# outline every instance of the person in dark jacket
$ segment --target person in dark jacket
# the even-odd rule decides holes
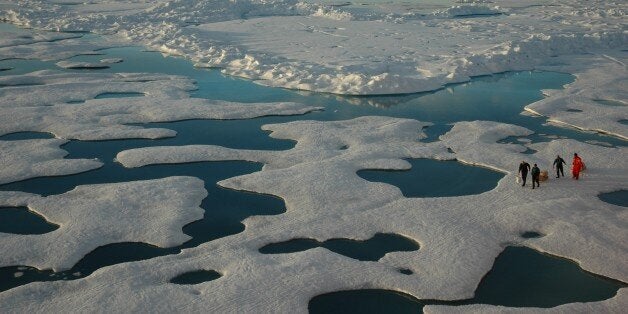
[[[535,163],[531,170],[532,184],[532,189],[536,188],[535,187],[535,181],[538,188],[539,187],[540,187],[539,179],[540,175],[540,170],[537,165]]]
[[[522,161],[519,166],[518,173],[520,174],[523,184],[522,182],[522,186],[525,186],[527,178],[527,174],[530,169],[530,165],[524,161]]]
[[[556,170],[556,178],[559,178],[560,175],[564,176],[563,164],[567,164],[566,163],[558,154],[557,156],[553,163],[553,166]]]

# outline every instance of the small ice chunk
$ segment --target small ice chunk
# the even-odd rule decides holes
[[[100,63],[108,64],[112,64],[124,62],[122,58],[105,58],[107,59],[102,59],[101,58]]]

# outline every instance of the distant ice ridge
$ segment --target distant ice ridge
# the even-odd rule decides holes
[[[386,13],[364,10],[354,10],[289,0],[207,0],[203,1],[183,0],[168,1],[156,0],[123,5],[105,0],[70,6],[56,5],[37,0],[23,0],[16,5],[0,4],[0,16],[10,22],[31,27],[64,30],[85,30],[116,35],[125,40],[139,43],[166,53],[185,56],[200,66],[219,67],[227,74],[246,77],[266,85],[333,93],[362,95],[411,93],[437,89],[448,83],[466,81],[472,76],[514,70],[535,69],[553,56],[594,53],[604,50],[626,48],[627,35],[621,26],[627,4],[590,1],[563,0],[558,7],[554,1],[540,1],[533,6],[506,0],[484,3],[460,4],[426,13],[418,9],[409,12],[397,11]]]
[[[459,122],[437,142],[423,143],[416,140],[425,136],[420,130],[429,123],[388,117],[363,117],[345,121],[300,121],[262,126],[275,138],[297,140],[295,147],[285,151],[239,150],[207,145],[137,148],[119,153],[117,158],[126,168],[153,164],[227,160],[246,160],[266,163],[261,171],[219,181],[219,185],[226,188],[276,195],[285,201],[287,211],[281,215],[249,217],[242,222],[246,227],[242,232],[184,250],[179,254],[109,266],[79,280],[33,283],[0,293],[0,302],[14,312],[55,312],[78,307],[85,311],[107,311],[270,312],[306,313],[308,301],[314,296],[333,291],[369,288],[403,291],[419,299],[451,300],[469,298],[504,247],[514,243],[574,260],[585,270],[628,282],[628,252],[625,247],[627,215],[621,207],[602,202],[596,194],[625,188],[628,177],[628,164],[618,156],[626,155],[626,148],[609,148],[563,139],[527,145],[538,152],[531,155],[521,153],[528,148],[522,144],[496,143],[501,138],[530,135],[531,131],[517,126],[487,121]],[[408,169],[406,158],[458,159],[463,162],[497,169],[507,174],[493,190],[477,195],[434,198],[406,198],[395,186],[363,180],[355,172],[361,169]],[[265,245],[297,238],[308,238],[323,241],[334,238],[368,239],[376,233],[398,233],[421,244],[418,251],[388,253],[376,262],[358,261],[320,247],[297,253],[265,255],[258,250]],[[575,150],[586,157],[588,171],[584,180],[552,180],[533,192],[514,183],[517,160],[524,159],[548,168],[555,154]],[[613,298],[602,302],[568,304],[547,310],[618,312],[628,303],[625,288]],[[169,282],[177,275],[201,269],[216,271],[222,275],[219,279],[194,285],[177,285]],[[511,308],[474,305],[467,310],[516,311]],[[525,230],[542,233],[540,238],[525,239],[520,236]],[[413,275],[400,274],[399,268],[412,269]],[[435,307],[436,311],[457,310]]]

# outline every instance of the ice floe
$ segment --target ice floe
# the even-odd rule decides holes
[[[57,66],[68,69],[102,69],[109,68],[109,65],[105,63],[85,62],[62,61],[61,61],[60,61],[56,63]]]
[[[109,267],[85,279],[64,283],[35,283],[0,294],[0,300],[11,300],[20,311],[42,309],[42,297],[46,309],[59,309],[96,299],[105,302],[86,305],[88,309],[107,308],[188,308],[192,303],[200,309],[244,311],[305,311],[310,298],[327,292],[368,287],[403,291],[421,299],[453,300],[469,298],[504,246],[517,243],[577,261],[584,269],[626,282],[625,212],[596,199],[597,193],[621,189],[627,181],[626,165],[619,156],[625,155],[625,148],[608,148],[565,140],[531,144],[538,152],[530,156],[521,154],[523,145],[494,143],[510,135],[525,135],[531,132],[520,127],[491,122],[459,123],[436,143],[418,143],[423,123],[411,120],[380,117],[364,117],[353,120],[329,122],[304,121],[264,126],[274,137],[298,140],[295,148],[284,152],[242,151],[210,146],[159,147],[129,150],[119,154],[117,159],[126,166],[138,166],[156,163],[244,159],[265,162],[263,171],[220,181],[220,185],[228,188],[277,195],[285,200],[287,212],[281,215],[251,217],[244,221],[246,228],[242,233],[210,242],[177,255]],[[493,168],[509,173],[494,190],[479,195],[439,198],[404,198],[398,189],[389,185],[362,180],[355,173],[359,168],[404,169],[409,165],[402,158],[459,158],[466,162]],[[322,241],[341,237],[363,241],[381,232],[401,234],[419,243],[421,247],[417,252],[390,252],[377,262],[359,262],[319,248],[291,254],[260,255],[258,249],[269,244],[300,238]],[[567,154],[574,149],[588,161],[588,173],[582,181],[564,179],[547,182],[534,192],[515,183],[514,176],[518,162],[523,159],[548,165],[556,153]],[[224,275],[220,278],[188,289],[164,284],[177,275],[200,269],[212,269]],[[116,293],[105,291],[94,283],[117,277]],[[594,305],[610,311],[626,301],[621,293],[618,299]],[[545,236],[521,240],[520,236],[525,230],[539,230]],[[399,273],[399,268],[414,270],[412,276]],[[594,304],[574,305],[569,307],[585,309]],[[455,154],[447,154],[446,147],[455,147]],[[240,293],[243,286],[247,287],[247,294]]]
[[[91,170],[101,167],[103,163],[97,160],[85,159],[63,159],[68,153],[59,147],[67,142],[67,140],[53,139],[35,139],[33,140],[7,141],[0,140],[0,166],[0,184],[18,181],[41,176],[54,176],[74,174]]]
[[[177,246],[190,238],[181,231],[183,225],[202,218],[204,210],[199,207],[202,200],[207,194],[200,179],[189,177],[170,177],[162,179],[108,184],[79,186],[73,190],[60,195],[41,197],[30,194],[11,194],[11,192],[0,192],[2,205],[14,206],[19,205],[25,206],[41,215],[51,222],[60,226],[57,230],[42,235],[21,235],[0,233],[0,244],[4,251],[0,259],[0,266],[26,265],[44,269],[62,270],[70,268],[86,254],[102,245],[121,242],[143,242],[162,247]]]
[[[189,98],[188,91],[195,88],[193,81],[185,77],[156,74],[130,74],[126,73],[104,74],[95,74],[59,73],[52,71],[39,71],[23,75],[0,77],[0,84],[4,85],[0,90],[0,108],[0,134],[28,131],[53,133],[57,138],[88,140],[98,140],[132,138],[150,138],[173,137],[177,132],[160,128],[145,128],[127,124],[155,122],[176,121],[190,119],[243,119],[271,115],[293,115],[304,114],[321,108],[294,103],[235,103],[223,101],[213,101],[197,98]],[[129,93],[143,93],[146,97],[91,99],[101,94],[108,93]],[[77,101],[85,101],[79,104],[71,103]]]
[[[627,57],[626,52],[583,58],[557,59],[558,65],[548,65],[546,69],[573,72],[578,73],[576,81],[567,85],[562,90],[545,90],[546,98],[526,106],[525,110],[540,115],[547,116],[549,121],[574,127],[579,129],[607,133],[628,140],[628,125],[619,122],[628,119],[628,91],[626,87],[628,80],[626,64]]]
[[[99,55],[98,50],[119,46],[120,44],[113,41],[102,40],[101,42],[82,39],[75,39],[76,34],[65,40],[63,36],[56,40],[46,41],[38,41],[16,45],[11,45],[0,47],[0,60],[11,59],[37,59],[47,61],[53,61],[66,59],[78,55]]]
[[[122,58],[105,58],[100,60],[100,63],[111,64],[120,63],[124,61]]]
[[[0,134],[4,134],[25,131],[47,132],[52,133],[58,138],[88,140],[99,140],[133,138],[148,138],[152,139],[176,136],[176,131],[162,128],[147,128],[127,124],[153,122],[176,121],[191,119],[242,119],[268,115],[295,115],[309,112],[317,108],[294,103],[271,103],[247,104],[224,102],[215,102],[192,98],[178,100],[146,97],[133,97],[131,98],[119,98],[95,99],[89,100],[82,104],[64,104],[51,106],[26,107],[11,109],[3,109],[7,114],[1,116]]]
[[[9,31],[2,31],[3,36],[0,39],[0,48],[23,45],[26,45],[41,42],[50,42],[73,38],[81,37],[81,35],[65,33],[42,32],[38,32],[16,28],[16,29]]]
[[[11,108],[45,106],[66,103],[72,101],[84,101],[95,97],[100,94],[110,92],[140,92],[158,98],[188,98],[188,92],[196,88],[191,79],[185,77],[159,74],[137,73],[63,73],[50,70],[43,70],[21,75],[0,77],[0,108]]]

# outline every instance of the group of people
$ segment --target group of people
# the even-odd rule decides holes
[[[526,161],[522,161],[519,166],[518,172],[522,181],[522,186],[525,186],[528,172],[531,171],[532,183],[532,189],[536,187],[540,187],[540,176],[541,172],[536,163],[532,168]],[[572,177],[577,180],[579,179],[581,170],[584,170],[585,166],[582,160],[577,153],[574,153],[574,157],[572,163]],[[558,154],[553,163],[553,168],[556,169],[556,178],[558,178],[562,175],[564,178],[564,172],[563,165],[567,163]]]

